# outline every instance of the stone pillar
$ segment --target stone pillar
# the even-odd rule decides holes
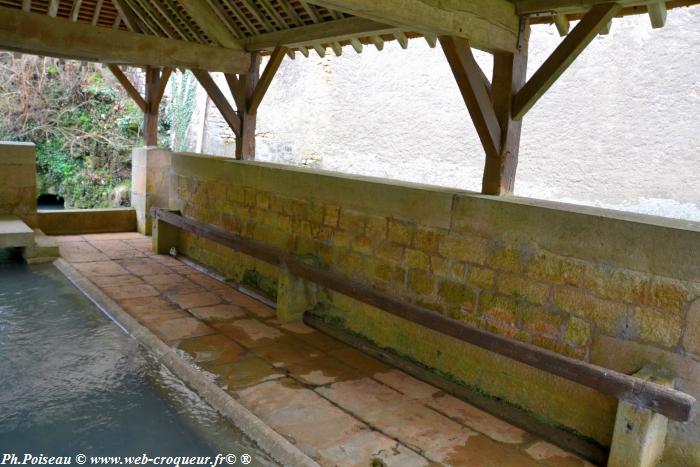
[[[637,407],[625,401],[620,401],[618,405],[612,441],[608,463],[608,467],[653,467],[657,465],[663,453],[665,443],[668,419],[664,416],[647,409]],[[661,385],[671,387],[674,381],[661,371],[645,367],[633,376],[654,382]]]
[[[36,175],[36,158],[35,147],[33,143],[12,142],[0,142],[0,214],[12,215],[18,217],[31,228],[37,228],[37,198]]]
[[[277,318],[282,322],[300,321],[304,312],[313,308],[317,302],[317,285],[307,281],[292,274],[284,268],[281,268],[278,282],[277,305]]]
[[[172,158],[172,153],[168,150],[152,146],[133,148],[132,155],[132,182],[131,203],[137,214],[137,227],[139,232],[150,236],[152,228],[152,220],[150,216],[150,211],[152,207],[169,208],[170,188],[170,170]]]

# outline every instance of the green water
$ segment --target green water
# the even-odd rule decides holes
[[[276,465],[253,442],[198,397],[92,304],[53,266],[32,267],[10,261],[7,256],[0,255],[0,464],[4,454],[15,453],[22,459],[25,454],[53,456],[75,456],[79,454],[91,455],[106,456],[208,456],[235,454],[239,466],[241,453],[252,457],[251,465]]]

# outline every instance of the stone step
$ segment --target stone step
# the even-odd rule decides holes
[[[0,215],[0,248],[9,247],[25,247],[34,245],[34,231],[20,219],[18,217],[10,215]]]

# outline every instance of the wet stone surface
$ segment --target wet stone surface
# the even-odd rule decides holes
[[[211,373],[221,387],[270,426],[323,466],[362,466],[379,465],[404,467],[438,465],[485,467],[533,466],[574,467],[591,465],[572,454],[380,361],[300,322],[284,323],[278,321],[273,308],[241,292],[228,283],[217,280],[172,257],[152,254],[150,238],[133,233],[55,237],[62,256],[138,321],[204,371]]]

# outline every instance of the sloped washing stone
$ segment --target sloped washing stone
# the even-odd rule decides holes
[[[11,247],[28,247],[34,245],[34,231],[21,220],[18,217],[10,215],[0,215],[0,248]]]

